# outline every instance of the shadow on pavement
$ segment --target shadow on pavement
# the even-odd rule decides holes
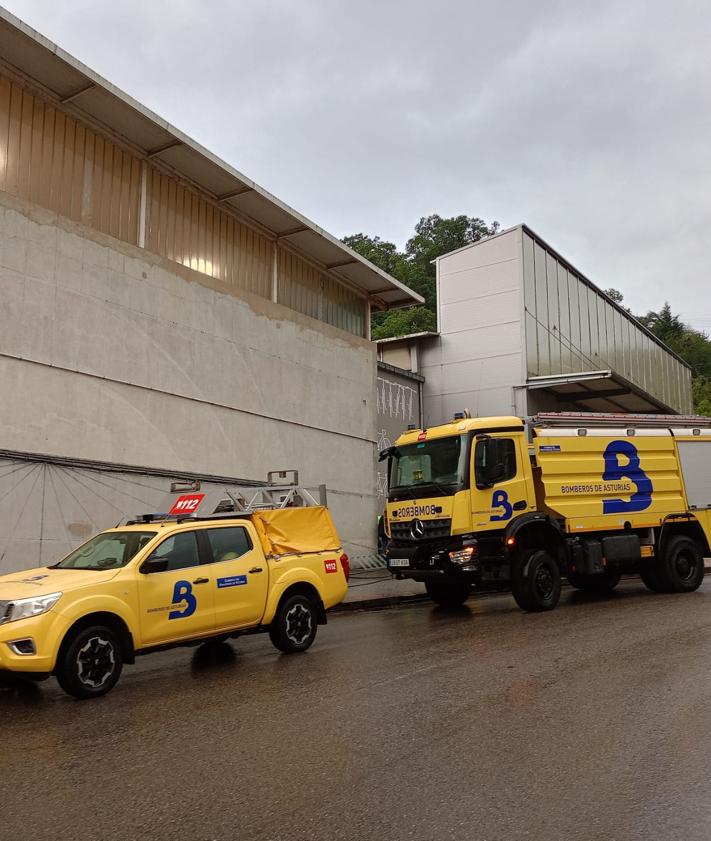
[[[195,673],[202,673],[221,670],[235,665],[238,661],[237,655],[233,647],[228,642],[221,642],[217,643],[207,643],[200,646],[194,652],[191,663],[191,670]]]
[[[3,676],[0,680],[0,708],[20,708],[39,705],[44,699],[44,695],[37,682],[11,676]]]

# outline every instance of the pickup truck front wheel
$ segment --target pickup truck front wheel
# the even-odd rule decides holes
[[[103,626],[92,626],[80,630],[71,636],[62,647],[57,664],[56,673],[57,680],[64,691],[78,699],[86,699],[100,696],[110,691],[118,681],[123,667],[123,657],[121,644],[116,635],[110,628]]]
[[[285,653],[302,652],[309,648],[313,642],[316,635],[318,620],[317,608],[313,601],[307,596],[302,594],[295,594],[283,600],[278,609],[274,620],[269,627],[269,633],[271,641],[276,648]]]

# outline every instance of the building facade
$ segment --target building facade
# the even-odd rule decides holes
[[[417,302],[419,297],[4,11],[0,11],[0,372],[6,398],[0,404],[0,523],[0,572],[25,567],[71,548],[89,531],[111,525],[154,497],[128,487],[137,481],[158,489],[155,479],[188,474],[259,481],[272,469],[297,468],[305,485],[326,483],[336,522],[352,552],[373,548],[377,498],[371,463],[377,442],[375,349],[369,340],[370,310]],[[94,489],[87,495],[60,466]]]
[[[404,365],[412,356],[424,378],[424,424],[438,424],[464,408],[479,416],[516,414],[522,416],[544,411],[574,411],[688,414],[693,410],[690,367],[529,228],[523,224],[437,259],[438,332],[378,343],[381,361]]]

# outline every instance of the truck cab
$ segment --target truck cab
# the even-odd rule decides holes
[[[460,416],[450,423],[424,430],[410,430],[398,438],[396,444],[381,455],[389,461],[389,485],[387,516],[390,540],[386,554],[388,566],[397,578],[411,578],[424,582],[431,596],[442,603],[461,602],[475,584],[478,588],[500,589],[508,585],[510,572],[507,562],[503,537],[507,524],[514,518],[538,510],[524,422],[518,417],[468,418]]]

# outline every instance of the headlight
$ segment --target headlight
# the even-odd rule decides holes
[[[477,547],[472,545],[466,546],[460,550],[449,552],[449,558],[452,563],[463,565],[469,563],[472,558],[477,552]]]
[[[0,625],[6,623],[42,614],[50,610],[57,602],[62,595],[61,591],[47,595],[15,600],[0,601]]]

